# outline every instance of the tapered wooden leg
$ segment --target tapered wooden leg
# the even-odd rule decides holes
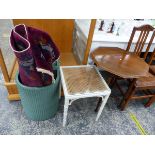
[[[108,86],[109,85],[113,79],[114,75],[112,74],[110,74],[108,79],[107,82]]]
[[[113,76],[108,78],[108,80],[107,84],[112,88],[114,86],[116,79],[115,75],[113,75]]]
[[[116,77],[113,77],[113,81],[111,82],[110,87],[112,89],[116,83]]]
[[[135,85],[136,79],[133,79],[133,80],[128,89],[120,105],[121,106],[119,106],[122,111],[127,107],[128,103],[132,96],[135,92],[136,89],[134,85]]]
[[[152,96],[144,106],[147,107],[151,106],[155,101],[155,95],[153,98]]]
[[[99,97],[97,105],[95,110],[93,111],[98,112],[99,109],[101,105],[102,101],[102,97]]]
[[[108,86],[111,82],[112,80],[112,77],[109,77],[107,81]]]

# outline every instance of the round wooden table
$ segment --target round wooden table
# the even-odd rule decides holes
[[[98,67],[111,73],[115,75],[119,76],[123,78],[137,78],[145,76],[147,76],[149,69],[149,67],[147,63],[141,58],[133,53],[130,52],[130,53],[123,50],[114,50],[117,48],[111,48],[111,52],[105,50],[105,48],[102,49],[101,47],[97,49],[91,54],[91,55],[94,62],[96,63]]]
[[[93,52],[92,52],[91,56],[95,64],[100,68],[122,78],[129,79],[133,79],[126,93],[124,95],[120,87],[118,87],[123,95],[123,96],[125,99],[129,96],[128,95],[132,90],[133,86],[136,82],[136,79],[142,77],[148,76],[149,69],[149,65],[141,58],[133,53],[117,48],[109,48],[108,46],[108,50],[104,47],[99,47]],[[120,105],[121,110],[124,110],[127,105],[127,104],[122,101]]]

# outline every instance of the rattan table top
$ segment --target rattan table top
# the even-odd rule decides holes
[[[69,94],[73,95],[76,94],[93,93],[102,92],[106,90],[107,90],[107,88],[104,83],[102,78],[97,71],[94,66],[86,66],[84,67],[74,67],[64,68],[62,66],[62,70],[65,83],[68,93]]]

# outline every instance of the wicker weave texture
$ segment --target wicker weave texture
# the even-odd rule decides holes
[[[66,85],[68,93],[73,95],[74,94],[92,93],[97,92],[102,92],[106,90],[106,87],[102,81],[101,77],[100,76],[94,67],[78,67],[74,68],[64,68],[62,69],[64,76],[64,78]]]

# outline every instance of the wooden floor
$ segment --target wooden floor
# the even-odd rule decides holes
[[[78,65],[78,64],[75,57],[73,53],[69,52],[71,53],[66,53],[64,52],[60,54],[60,65],[63,66],[73,66]]]

